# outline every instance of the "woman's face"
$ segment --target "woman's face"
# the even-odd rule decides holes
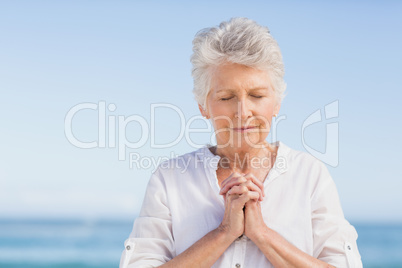
[[[270,130],[273,115],[278,113],[280,108],[280,103],[278,103],[268,72],[237,64],[232,63],[219,66],[212,70],[211,85],[211,89],[207,97],[207,103],[205,112],[199,105],[201,113],[211,119],[214,127],[218,146],[221,148],[228,146],[247,149],[253,147],[264,144]]]

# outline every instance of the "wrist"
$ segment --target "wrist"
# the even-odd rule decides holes
[[[261,244],[265,244],[266,245],[270,240],[271,234],[270,236],[271,229],[265,225],[263,228],[261,228],[259,232],[254,235],[251,235],[250,239],[258,246]]]
[[[217,234],[222,240],[227,242],[231,244],[233,242],[238,238],[237,236],[232,234],[229,229],[221,224],[215,230]]]

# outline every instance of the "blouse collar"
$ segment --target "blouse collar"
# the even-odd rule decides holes
[[[269,171],[268,175],[263,183],[266,185],[271,182],[289,169],[288,164],[288,155],[290,148],[280,141],[275,142],[270,144],[278,147],[277,154],[273,168]],[[216,184],[217,184],[216,173],[217,168],[218,170],[218,164],[221,157],[218,155],[214,155],[209,149],[213,145],[208,144],[201,148],[204,165],[206,169],[210,170],[215,176],[213,176]]]

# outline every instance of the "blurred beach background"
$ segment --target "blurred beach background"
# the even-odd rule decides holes
[[[0,229],[0,267],[117,267],[127,238],[140,208],[149,177],[159,161],[191,151],[211,141],[211,131],[182,134],[183,123],[190,123],[186,129],[206,129],[207,123],[200,118],[197,105],[193,98],[190,58],[193,38],[198,30],[238,16],[248,17],[269,28],[282,50],[286,71],[287,95],[283,101],[277,124],[269,139],[280,140],[296,150],[320,152],[337,186],[345,216],[356,228],[359,235],[358,244],[364,267],[402,267],[402,172],[400,166],[401,139],[402,55],[401,17],[402,5],[401,1],[342,1],[332,2],[304,1],[218,1],[187,2],[178,1],[0,1],[0,10]],[[304,128],[304,123],[318,111],[323,119]],[[328,135],[329,126],[336,126],[336,136]],[[330,118],[325,116],[329,105],[334,112]],[[152,104],[163,105],[153,109]]]
[[[112,267],[118,267],[120,257],[123,250],[122,242],[126,239],[133,223],[128,220],[99,219],[90,221],[69,219],[45,220],[34,220],[0,220],[0,267],[12,267],[16,268],[31,267],[79,268]],[[402,267],[402,226],[398,224],[368,224],[360,223],[354,225],[359,235],[358,241],[359,251],[362,256],[364,267],[369,268],[389,267],[391,268]]]

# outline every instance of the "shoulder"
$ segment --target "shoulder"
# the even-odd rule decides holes
[[[326,165],[320,160],[308,153],[292,149],[286,146],[287,148],[286,159],[288,166],[288,177],[297,188],[302,189],[307,193],[309,193],[311,200],[318,200],[318,198],[326,195],[331,196],[336,192],[336,185]]]
[[[312,168],[321,168],[325,167],[321,160],[318,159],[310,154],[309,153],[293,149],[286,145],[282,142],[278,142],[279,144],[278,154],[278,158],[283,158],[282,161],[286,161],[289,165],[290,167],[305,168],[311,169]]]
[[[211,161],[208,161],[209,155],[205,150],[209,151],[207,147],[203,147],[184,154],[179,155],[163,161],[159,164],[149,180],[148,185],[151,189],[156,189],[163,192],[167,195],[173,197],[179,195],[182,189],[191,189],[191,187],[200,187],[208,183],[209,179],[210,169],[209,165]]]
[[[332,179],[328,170],[325,164],[319,159],[306,152],[301,151],[293,149],[280,142],[280,146],[282,146],[282,151],[278,151],[278,157],[283,157],[283,159],[277,159],[277,164],[282,162],[284,167],[286,164],[286,170],[293,176],[299,180],[305,181],[312,185],[316,185],[318,183],[329,183]]]
[[[203,169],[207,168],[208,160],[210,156],[207,151],[209,150],[206,144],[202,147],[191,151],[171,158],[163,161],[159,164],[153,174],[167,177],[171,177],[176,176],[176,178],[178,174],[184,175],[182,174],[187,174],[191,173],[198,172]]]

